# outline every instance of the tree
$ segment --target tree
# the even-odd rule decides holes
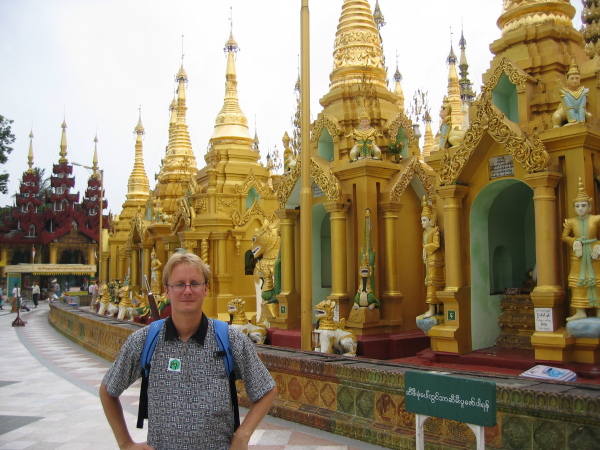
[[[10,125],[13,123],[13,120],[7,119],[4,116],[0,115],[0,164],[5,164],[8,160],[8,155],[12,152],[13,148],[11,146],[15,141],[15,136],[12,134]],[[9,173],[5,172],[0,175],[0,192],[4,194],[8,193],[8,185]]]

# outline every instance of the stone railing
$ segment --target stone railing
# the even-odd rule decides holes
[[[415,414],[405,411],[404,378],[408,370],[424,370],[424,366],[410,366],[397,363],[344,357],[266,346],[257,346],[258,353],[277,382],[279,395],[270,411],[271,415],[327,431],[390,448],[415,448]],[[544,382],[509,376],[465,373],[468,377],[496,382],[497,425],[485,429],[485,445],[491,449],[522,448],[597,448],[600,437],[600,384]],[[52,304],[49,320],[59,331],[86,348],[109,360],[114,359],[124,341],[139,325],[104,317],[65,305]],[[425,424],[425,437],[428,445],[438,448],[475,448],[475,436],[465,424],[445,419],[431,418]],[[249,406],[242,383],[238,380],[238,394],[242,405]]]

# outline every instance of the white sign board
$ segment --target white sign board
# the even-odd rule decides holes
[[[553,317],[552,312],[552,308],[534,308],[535,312],[535,331],[554,331]]]

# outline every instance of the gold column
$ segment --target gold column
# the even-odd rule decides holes
[[[88,264],[92,265],[94,264],[96,259],[95,252],[96,248],[96,244],[89,244],[88,247],[88,256],[87,258]]]
[[[381,302],[381,309],[382,323],[388,326],[390,331],[398,331],[397,327],[400,327],[403,323],[402,305],[403,295],[400,289],[399,246],[398,238],[399,222],[399,214],[403,205],[395,201],[385,201],[380,204],[380,209],[383,214],[383,229],[385,246],[384,259],[384,278],[385,283],[379,283],[382,285]]]
[[[311,155],[310,140],[310,53],[309,0],[301,0],[301,128],[301,158],[300,219],[300,232],[303,237],[301,247],[301,349],[306,350],[312,350],[312,253],[312,196],[310,170]]]
[[[464,231],[462,227],[463,199],[469,191],[468,187],[460,185],[451,185],[449,186],[443,186],[438,189],[438,195],[443,199],[445,249],[446,269],[446,290],[452,291],[464,286],[465,282],[464,270],[463,239]]]
[[[109,269],[109,262],[110,252],[102,252],[101,260],[102,268],[101,274],[104,279],[98,281],[106,281],[110,280]]]
[[[280,222],[281,244],[281,295],[285,295],[296,292],[295,273],[295,224],[299,211],[297,210],[276,210],[275,213]]]
[[[564,298],[564,289],[560,286],[559,279],[558,255],[559,235],[557,228],[556,199],[555,189],[562,178],[562,174],[550,172],[543,172],[525,175],[523,179],[533,188],[534,194],[535,225],[537,278],[537,285],[533,292],[561,293],[556,300],[546,301],[548,307],[558,306],[562,305]],[[555,294],[548,297],[555,298]]]
[[[549,308],[551,311],[553,331],[535,331],[530,340],[535,351],[535,359],[540,360],[569,362],[572,358],[575,339],[569,335],[564,327],[564,303],[566,296],[565,290],[559,283],[559,271],[558,246],[560,242],[557,224],[556,201],[555,189],[562,178],[562,174],[553,172],[543,172],[524,175],[524,179],[533,188],[534,194],[536,259],[537,275],[537,286],[531,294],[531,299],[535,308]]]
[[[142,278],[145,274],[150,284],[151,276],[151,255],[152,243],[149,244],[144,244],[142,248]],[[141,279],[140,288],[145,286]]]
[[[117,273],[117,277],[115,277],[119,279],[122,281],[124,280],[125,268],[125,257],[126,257],[124,249],[120,249],[119,253],[118,254]]]
[[[382,290],[384,299],[386,296],[391,297],[402,296],[399,285],[399,280],[400,272],[398,263],[399,243],[398,245],[399,215],[403,205],[393,201],[388,201],[380,203],[380,208],[383,214],[383,221],[385,237],[385,243],[386,250],[384,255],[385,261],[385,275],[386,283]]]
[[[443,201],[443,227],[445,256],[446,288],[436,293],[444,305],[445,320],[443,325],[434,326],[429,333],[431,340],[432,349],[436,351],[461,354],[470,352],[472,348],[471,335],[471,298],[470,287],[465,286],[465,265],[464,242],[468,237],[468,233],[463,227],[462,219],[463,211],[463,199],[469,192],[469,187],[461,185],[440,186],[437,191],[439,196]]]
[[[333,201],[324,203],[325,210],[330,214],[331,234],[331,262],[332,284],[331,294],[327,297],[337,301],[339,306],[339,313],[340,317],[348,317],[350,306],[348,300],[349,297],[347,289],[347,252],[348,244],[346,240],[347,211],[349,202]]]
[[[135,244],[131,246],[130,257],[130,285],[132,290],[139,288],[140,261],[139,246]]]
[[[53,242],[49,244],[49,248],[50,252],[49,261],[50,264],[57,264],[58,262],[58,254],[59,244],[55,242]]]

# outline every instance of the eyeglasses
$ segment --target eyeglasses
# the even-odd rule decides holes
[[[172,285],[166,285],[169,287],[175,292],[182,292],[186,289],[185,288],[189,286],[191,290],[196,292],[201,290],[208,283],[204,282],[192,282],[194,283],[186,284],[180,283]]]

